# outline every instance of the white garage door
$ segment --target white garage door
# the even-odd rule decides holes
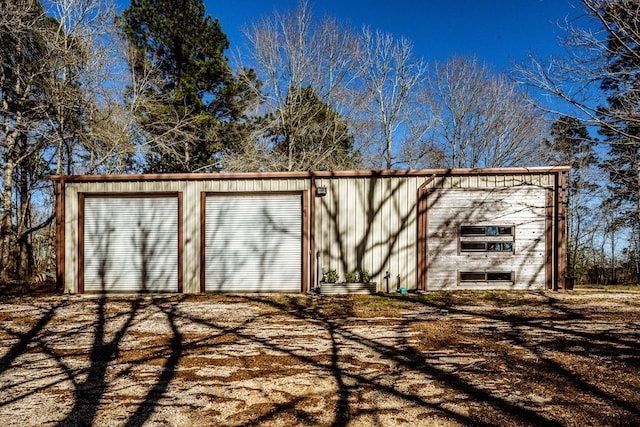
[[[302,288],[302,204],[301,195],[209,195],[206,200],[205,237],[205,291],[275,291],[300,292]]]
[[[178,292],[178,198],[174,196],[161,197],[85,197],[84,206],[84,290],[106,292]]]

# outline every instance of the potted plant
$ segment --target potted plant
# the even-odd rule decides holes
[[[338,283],[338,275],[335,269],[328,269],[323,274],[323,278],[321,282],[319,292],[322,294],[374,294],[377,290],[377,283],[370,281],[370,274],[366,269],[354,270],[345,273],[344,281]]]
[[[323,273],[323,277],[321,283],[336,283],[338,280],[338,275],[336,270],[334,269],[329,269]]]

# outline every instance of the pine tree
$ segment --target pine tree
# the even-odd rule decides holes
[[[611,184],[610,191],[617,202],[627,206],[626,221],[638,233],[640,226],[640,21],[638,17],[640,13],[640,4],[636,1],[618,0],[599,4],[594,10],[607,29],[607,48],[605,52],[605,70],[600,87],[607,95],[606,104],[600,108],[598,113],[602,121],[600,131],[610,148],[608,159],[604,162],[603,167],[609,174]],[[592,2],[588,1],[587,6]]]
[[[250,94],[233,73],[223,52],[230,46],[218,20],[206,15],[202,0],[132,0],[130,7],[122,13],[121,25],[132,48],[130,66],[134,81],[129,95],[143,131],[143,139],[148,149],[147,172],[186,172],[214,170],[218,168],[216,155],[226,142],[224,128],[230,123],[236,123],[245,119],[243,115]]]
[[[547,140],[546,144],[551,154],[551,159],[555,164],[572,166],[567,184],[568,198],[567,227],[569,233],[568,238],[567,279],[580,283],[587,280],[588,271],[591,266],[590,260],[586,257],[585,242],[586,238],[591,232],[592,212],[588,202],[598,187],[590,177],[590,172],[597,167],[598,160],[596,156],[586,126],[575,118],[569,117],[560,117],[551,127],[552,140]]]
[[[345,120],[327,104],[322,102],[312,87],[290,88],[288,93],[283,111],[278,112],[281,118],[279,126],[271,130],[271,136],[274,142],[273,150],[282,161],[282,170],[324,170],[351,169],[357,166],[359,162],[359,156],[354,150],[354,139]]]

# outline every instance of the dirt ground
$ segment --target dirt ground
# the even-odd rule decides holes
[[[640,425],[640,292],[488,292],[484,291],[416,295],[336,296],[275,295],[134,296],[46,295],[0,297],[0,418],[3,426],[112,426],[233,426],[256,425],[378,426],[539,425]]]

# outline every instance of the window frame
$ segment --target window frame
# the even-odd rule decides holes
[[[515,273],[512,271],[502,271],[492,270],[490,271],[459,271],[458,278],[458,283],[472,283],[476,282],[491,283],[499,282],[504,283],[515,283]],[[495,278],[502,275],[509,275],[509,279],[503,278]],[[473,276],[473,278],[464,278],[465,274],[468,277]]]
[[[515,255],[515,225],[460,225],[458,229],[458,255],[467,254],[467,255],[480,253],[487,254],[508,254]]]
[[[460,225],[459,233],[461,237],[495,237],[514,236],[515,225],[488,225],[484,226],[464,225]],[[483,230],[480,232],[469,232],[469,230]],[[508,232],[500,232],[504,229],[508,229]],[[496,233],[490,232],[495,228]],[[465,233],[465,227],[468,230]]]
[[[509,241],[482,241],[464,240],[460,242],[460,253],[475,253],[479,252],[498,253],[513,253],[513,242]],[[473,249],[472,245],[477,245],[477,247]],[[466,248],[465,245],[469,245]]]

